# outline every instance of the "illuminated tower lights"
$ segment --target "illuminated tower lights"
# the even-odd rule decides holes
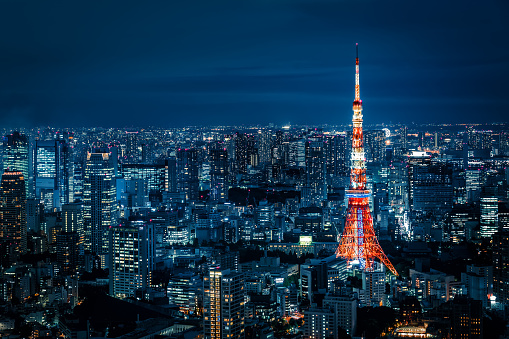
[[[350,262],[354,261],[358,261],[362,269],[366,271],[374,271],[374,259],[378,258],[393,274],[398,275],[396,271],[381,248],[374,232],[372,216],[369,207],[369,198],[371,193],[366,186],[366,170],[363,140],[362,115],[362,101],[360,97],[359,72],[358,43],[356,46],[355,99],[353,103],[353,132],[352,141],[350,187],[346,191],[346,195],[348,199],[348,207],[345,228],[335,255],[345,258]]]

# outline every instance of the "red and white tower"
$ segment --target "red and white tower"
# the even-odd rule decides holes
[[[356,45],[356,64],[355,87],[355,99],[353,103],[353,132],[352,141],[351,164],[350,186],[346,193],[348,200],[348,208],[345,226],[336,255],[344,258],[350,261],[359,261],[361,267],[368,272],[374,270],[374,261],[377,257],[393,274],[398,275],[396,271],[379,244],[374,231],[372,215],[369,206],[370,191],[366,188],[366,175],[365,156],[363,144],[362,113],[362,101],[360,97],[359,72],[358,43]]]

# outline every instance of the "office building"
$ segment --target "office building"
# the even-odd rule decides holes
[[[385,150],[386,146],[385,143],[386,139],[385,135],[385,131],[381,130],[369,130],[364,132],[364,144],[366,160],[368,163],[370,162],[381,163],[385,158]]]
[[[325,296],[323,302],[323,306],[331,308],[334,312],[334,322],[335,326],[339,326],[343,329],[350,335],[354,334],[357,321],[357,311],[358,301],[353,293],[343,293],[345,294],[336,295],[330,294]],[[334,338],[338,339],[338,332],[337,327],[334,333]]]
[[[76,232],[80,239],[80,243],[84,244],[84,236],[83,205],[82,203],[70,203],[62,206],[62,232]]]
[[[197,149],[189,149],[179,148],[177,151],[177,187],[179,192],[184,192],[186,200],[197,200],[199,195],[199,171],[200,165],[198,157],[199,155]]]
[[[361,296],[361,300],[364,305],[376,307],[381,305],[383,297],[385,293],[385,268],[382,264],[378,268],[372,271],[362,271],[362,287],[363,293]]]
[[[337,338],[337,326],[335,322],[335,317],[334,310],[327,307],[319,308],[311,308],[305,311],[304,314],[303,338],[308,339],[316,339]]]
[[[410,160],[409,165],[410,203],[413,210],[449,210],[452,206],[453,198],[452,175],[452,167],[443,163],[414,160]]]
[[[108,231],[110,227],[116,225],[116,196],[115,179],[113,176],[113,168],[110,153],[104,149],[95,149],[91,152],[87,152],[84,180],[84,197],[83,213],[85,240],[85,249],[95,254],[103,256],[102,266],[107,263],[105,256],[109,253],[108,238]]]
[[[138,131],[126,131],[126,149],[125,156],[126,162],[136,163],[139,162],[139,158],[140,154],[139,149],[139,135]]]
[[[127,180],[144,180],[146,188],[149,194],[156,194],[160,193],[165,190],[166,184],[166,168],[165,164],[122,164],[121,169],[122,177]]]
[[[201,280],[199,276],[192,273],[180,273],[171,277],[168,282],[167,289],[167,296],[170,305],[175,305],[179,306],[180,311],[186,314],[196,314],[199,309],[199,294],[201,290]]]
[[[496,298],[496,301],[509,306],[509,268],[507,264],[509,261],[509,231],[502,231],[494,234],[493,237],[493,252],[492,256],[493,260],[493,293]]]
[[[83,247],[79,234],[76,232],[61,232],[56,235],[56,246],[57,262],[59,266],[62,275],[74,275],[77,273],[79,266],[83,264],[82,259],[84,254]]]
[[[228,191],[229,187],[228,182],[228,178],[229,174],[228,169],[228,154],[226,148],[222,149],[211,149],[209,153],[210,161],[210,190],[211,198],[216,201],[221,202],[226,202],[228,197]]]
[[[254,165],[253,160],[257,157],[258,153],[255,147],[255,139],[253,135],[249,135],[244,133],[238,133],[238,131],[235,135],[235,170],[236,174],[246,174],[249,165]]]
[[[236,339],[245,337],[245,327],[244,286],[244,281],[243,274],[232,271],[228,269],[224,270],[217,266],[210,268],[208,273],[204,278],[204,339],[215,339],[232,338]]]
[[[305,160],[306,164],[305,183],[303,188],[302,197],[305,206],[315,205],[319,206],[324,199],[325,201],[327,197],[326,174],[326,162],[324,144],[321,138],[314,138],[306,142],[306,153]]]
[[[25,179],[25,184],[26,198],[30,197],[31,191],[30,170],[29,141],[29,137],[16,131],[11,134],[3,137],[3,166],[4,170],[13,171],[20,171]]]
[[[24,178],[22,172],[16,171],[5,171],[2,176],[0,187],[0,265],[7,267],[21,254],[26,253],[27,247],[26,201],[26,191]]]
[[[165,160],[165,191],[174,193],[178,192],[177,179],[177,162],[175,157],[171,157]]]
[[[498,198],[491,196],[483,196],[480,200],[480,209],[481,213],[480,218],[480,236],[486,238],[491,236],[498,231]]]
[[[60,211],[62,204],[72,202],[73,190],[72,183],[74,174],[72,158],[72,148],[63,140],[36,140],[34,174],[35,172],[35,194],[44,204],[45,211]]]
[[[122,298],[134,296],[137,290],[142,290],[150,287],[151,275],[155,268],[155,247],[154,228],[152,224],[134,221],[130,226],[115,226],[110,229],[110,276],[109,291],[110,295]]]

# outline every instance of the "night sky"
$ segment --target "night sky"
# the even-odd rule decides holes
[[[119,1],[46,1],[0,0],[0,126],[161,126],[257,124],[343,124],[351,120],[354,89],[355,42],[359,42],[361,85],[365,123],[501,122],[509,119],[509,0],[381,1],[377,0],[209,0]]]

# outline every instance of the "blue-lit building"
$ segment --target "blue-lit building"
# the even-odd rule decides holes
[[[85,168],[83,201],[84,199],[83,213],[85,237],[85,249],[91,252],[102,256],[102,265],[106,264],[106,256],[109,252],[108,239],[108,229],[116,224],[117,216],[116,191],[111,154],[105,149],[96,149],[88,153]]]
[[[73,189],[71,184],[73,176],[72,148],[63,140],[48,140],[44,141],[38,140],[36,142],[34,171],[35,175],[35,194],[44,204],[46,211],[53,211],[61,209],[62,204],[72,202]]]

